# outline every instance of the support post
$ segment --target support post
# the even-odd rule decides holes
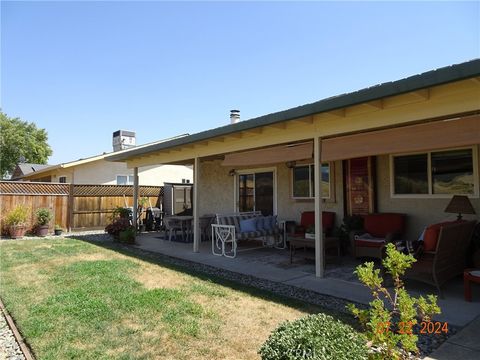
[[[322,212],[322,187],[321,168],[322,164],[321,157],[321,138],[315,137],[314,140],[314,178],[315,200],[315,271],[316,277],[323,278],[324,276],[324,242],[323,235]]]
[[[200,169],[200,160],[197,156],[194,161],[194,169],[193,177],[194,175],[193,184],[193,243],[193,252],[199,253],[199,246],[201,239],[199,215],[198,192],[199,187]]]
[[[138,216],[137,211],[138,213],[138,204],[139,184],[138,171],[138,167],[134,167],[134,171],[133,178],[134,176],[133,193],[133,215],[132,222],[133,220],[133,225],[137,231],[138,227],[137,224],[138,224],[137,220]]]

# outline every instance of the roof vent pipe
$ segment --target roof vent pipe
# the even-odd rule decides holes
[[[230,118],[231,124],[234,124],[239,122],[240,120],[240,110],[230,110]]]

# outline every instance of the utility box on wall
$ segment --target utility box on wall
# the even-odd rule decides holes
[[[176,215],[192,215],[193,193],[193,184],[165,183],[164,185],[163,208],[164,214],[165,216]]]

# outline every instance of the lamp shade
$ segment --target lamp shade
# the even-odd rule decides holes
[[[444,211],[448,213],[467,214],[475,214],[475,211],[468,197],[467,196],[459,195],[454,195]]]

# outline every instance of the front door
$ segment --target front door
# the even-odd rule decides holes
[[[238,175],[238,209],[240,212],[249,211],[261,211],[263,216],[273,215],[274,211],[274,175],[273,171],[266,171],[268,172],[248,173]]]

